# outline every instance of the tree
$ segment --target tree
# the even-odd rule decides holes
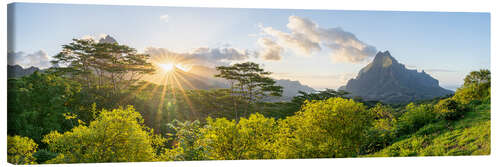
[[[292,103],[295,103],[299,110],[301,106],[305,101],[320,100],[325,100],[330,98],[339,97],[343,97],[349,93],[342,90],[338,91],[336,91],[332,89],[325,89],[327,90],[317,92],[309,93],[301,91],[300,91],[297,93],[301,94],[294,97],[293,96]]]
[[[345,99],[336,97],[320,101],[306,101],[301,110],[294,115],[279,122],[279,131],[275,148],[278,152],[278,158],[321,158],[344,157],[353,157],[360,153],[363,145],[366,141],[367,133],[373,119],[372,115],[366,111],[362,103],[356,102],[351,99]]]
[[[251,159],[271,159],[276,157],[273,148],[273,144],[275,140],[274,136],[277,131],[276,121],[272,118],[267,118],[258,113],[250,114],[249,118],[241,118],[239,122],[232,120],[230,121],[224,118],[219,118],[214,120],[210,118],[207,119],[207,126],[202,129],[203,138],[200,142],[201,145],[205,147],[207,151],[207,155],[209,159],[224,160]]]
[[[27,137],[15,136],[7,136],[7,161],[10,163],[17,165],[31,164],[35,164],[35,159],[33,155],[36,151],[38,145],[31,139]]]
[[[464,85],[473,84],[490,83],[491,81],[491,74],[489,70],[485,69],[482,69],[478,71],[473,71],[468,74],[464,79]]]
[[[370,108],[369,111],[375,118],[373,122],[372,126],[369,130],[369,139],[366,143],[363,149],[363,154],[373,153],[381,149],[386,147],[392,143],[396,136],[396,130],[397,120],[395,116],[393,115],[394,111],[390,106],[386,105],[382,105],[381,103],[377,103],[375,106]]]
[[[198,120],[181,122],[176,120],[169,124],[170,128],[175,129],[174,148],[166,153],[172,155],[168,156],[173,158],[166,158],[166,160],[206,160],[205,153],[206,152],[205,147],[201,146],[198,142],[202,136],[201,132],[200,132],[202,128]]]
[[[463,116],[465,111],[465,110],[461,105],[451,98],[447,98],[447,99],[440,100],[439,103],[434,106],[435,111],[438,113],[439,117],[447,120],[455,120]]]
[[[80,163],[85,162],[89,163],[102,162],[127,162],[150,161],[156,160],[156,151],[155,147],[161,146],[161,142],[143,125],[143,120],[140,114],[134,110],[131,105],[124,109],[115,109],[111,111],[103,110],[96,120],[92,121],[89,126],[80,125],[65,133],[60,133],[55,130],[44,137],[43,142],[48,144],[50,151],[60,153],[57,157],[47,162],[49,163]]]
[[[401,116],[398,118],[397,123],[397,132],[398,136],[402,136],[411,133],[415,132],[423,126],[436,120],[437,116],[433,109],[433,106],[429,104],[416,105],[413,103],[409,103],[405,108],[406,112]]]
[[[78,123],[65,119],[65,114],[70,115],[79,114],[78,106],[73,105],[76,95],[80,90],[80,84],[67,79],[50,74],[43,74],[36,71],[34,74],[18,79],[9,79],[8,92],[8,133],[12,135],[14,134],[28,137],[39,143],[44,135],[52,131],[65,131],[70,129]]]
[[[457,89],[453,98],[454,99],[462,104],[468,104],[472,101],[477,100],[490,100],[491,92],[491,75],[489,70],[485,70],[484,69],[477,71],[473,71],[471,72],[465,77],[463,86],[462,87]]]
[[[230,81],[231,85],[231,89],[234,94],[243,99],[249,102],[247,106],[246,104],[245,111],[242,116],[246,116],[248,111],[249,105],[253,104],[259,101],[266,96],[281,96],[283,91],[281,86],[274,85],[276,82],[271,78],[267,76],[273,73],[264,71],[258,64],[251,62],[247,62],[241,63],[234,64],[230,66],[220,66],[215,68],[220,72],[215,77],[225,78]],[[236,105],[234,109],[236,111]],[[238,113],[236,117],[238,119]]]
[[[63,51],[54,56],[53,64],[57,64],[57,66],[63,65],[63,67],[56,67],[57,71],[64,73],[68,73],[74,78],[82,83],[88,88],[93,87],[99,89],[108,84],[112,85],[114,93],[123,88],[131,85],[141,78],[143,74],[148,74],[155,71],[151,63],[148,63],[149,55],[143,54],[138,54],[136,50],[125,45],[120,45],[117,43],[96,42],[91,39],[73,39],[72,43],[63,46]]]

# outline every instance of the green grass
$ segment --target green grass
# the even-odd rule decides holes
[[[428,124],[421,128],[415,133],[401,138],[396,142],[389,146],[373,154],[367,155],[367,157],[409,156],[447,156],[470,155],[490,155],[490,104],[484,104],[473,107],[472,111],[465,113],[464,117],[456,121],[450,122],[443,120],[433,123]]]

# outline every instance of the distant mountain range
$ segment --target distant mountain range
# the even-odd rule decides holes
[[[218,72],[213,68],[202,66],[193,66],[189,72],[186,72],[176,67],[173,72],[178,76],[176,80],[173,85],[177,88],[179,84],[183,89],[201,89],[224,88],[228,88],[230,87],[229,83],[225,80],[220,78],[215,78],[214,76]],[[264,100],[269,101],[289,101],[301,91],[311,93],[317,91],[312,88],[306,85],[301,84],[299,81],[295,81],[283,79],[277,79],[276,84],[283,87],[283,92],[282,97],[276,98],[268,98]],[[16,77],[20,77],[31,74],[38,70],[43,71],[36,67],[24,68],[18,65],[8,65],[8,78]],[[161,84],[159,80],[156,84]]]
[[[27,75],[29,75],[35,72],[36,71],[43,71],[36,67],[33,67],[33,66],[29,68],[24,68],[19,65],[8,65],[7,74],[8,72],[8,78],[14,78],[21,77]]]
[[[357,77],[348,81],[347,85],[340,87],[339,90],[344,90],[351,93],[350,96],[354,97],[356,96],[361,97],[365,100],[381,101],[387,103],[403,103],[420,100],[431,99],[435,97],[443,96],[454,93],[452,91],[445,89],[439,86],[439,82],[424,71],[420,72],[413,70],[406,69],[404,65],[399,63],[388,51],[383,52],[378,52],[373,61],[359,71]]]

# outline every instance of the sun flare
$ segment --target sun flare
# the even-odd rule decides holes
[[[166,63],[168,64],[157,64],[161,69],[167,72],[169,72],[173,70],[174,68],[174,64],[170,63]]]
[[[170,72],[176,70],[174,69],[179,69],[185,72],[188,72],[190,70],[189,66],[186,66],[179,63],[176,64],[172,63],[158,63],[157,66],[161,69],[166,72]]]

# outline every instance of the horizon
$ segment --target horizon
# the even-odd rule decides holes
[[[265,70],[273,72],[272,78],[294,80],[318,90],[329,88],[336,89],[355,77],[359,70],[371,62],[377,52],[388,50],[395,59],[409,69],[423,70],[439,81],[440,86],[453,91],[463,83],[462,79],[472,70],[490,69],[490,13],[416,12],[319,10],[263,9],[209,8],[130,6],[45,4],[31,3],[15,3],[9,5],[9,31],[8,64],[18,64],[25,68],[32,66],[43,68],[50,67],[51,57],[61,51],[61,45],[69,43],[74,38],[80,39],[89,38],[97,39],[105,35],[110,35],[120,43],[135,48],[141,53],[148,53],[154,57],[167,55],[178,60],[180,56],[187,66],[200,65],[211,67],[245,61],[252,61],[263,65]]]

